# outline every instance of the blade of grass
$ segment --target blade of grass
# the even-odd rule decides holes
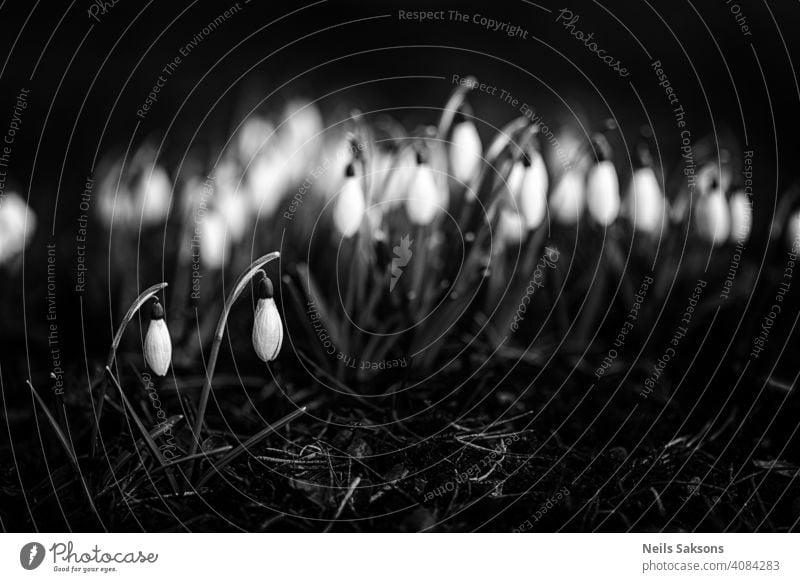
[[[153,440],[157,439],[175,426],[184,418],[183,415],[174,415],[166,420],[166,421],[152,430],[149,434]],[[111,469],[111,475],[114,476],[135,454],[131,451],[125,451],[119,458]],[[138,439],[134,444],[134,448],[137,449],[144,443],[144,439]],[[112,486],[108,483],[98,495],[104,494]],[[107,472],[104,477],[104,481],[108,481],[109,476]]]
[[[107,365],[106,372],[118,390],[124,405],[126,407],[143,437],[145,442],[158,464],[163,467],[166,463],[159,449],[154,440],[141,421],[116,378]],[[166,471],[166,475],[174,494],[178,492],[179,488],[174,476],[170,471]]]
[[[282,418],[272,425],[266,427],[237,447],[210,468],[200,479],[197,485],[198,488],[203,486],[214,474],[218,474],[229,464],[250,448],[258,444],[268,436],[281,428],[293,420],[306,412],[307,407],[303,406]]]
[[[95,515],[97,515],[97,510],[92,497],[91,493],[85,480],[76,456],[60,426],[59,426],[43,400],[33,386],[30,380],[25,380],[30,389],[36,401],[44,413],[54,431],[70,462],[76,471],[91,508]]]
[[[316,372],[325,377],[328,381],[332,383],[343,392],[358,399],[361,403],[373,410],[380,410],[381,408],[372,403],[365,397],[359,394],[349,387],[341,382],[334,376],[319,366],[308,356],[301,351],[303,350],[297,350],[298,356],[309,365],[314,367]]]

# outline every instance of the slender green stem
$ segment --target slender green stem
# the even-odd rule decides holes
[[[193,431],[193,439],[190,450],[189,456],[196,455],[200,440],[200,435],[210,394],[213,377],[230,310],[237,299],[251,279],[269,262],[280,257],[280,252],[274,252],[263,256],[255,261],[239,276],[226,300],[218,322],[210,353],[205,380],[202,389]]]
[[[477,81],[474,77],[468,77],[454,90],[443,110],[437,128],[437,137],[441,140],[445,138],[453,122],[456,113],[464,101],[468,92],[473,88]]]
[[[169,285],[165,282],[161,282],[150,287],[140,294],[131,305],[120,324],[114,336],[106,363],[106,367],[110,369],[113,365],[116,358],[116,354],[125,330],[135,314],[149,299],[162,289]],[[104,372],[101,372],[100,389],[100,393],[95,414],[95,422],[92,428],[91,441],[91,456],[95,456],[101,416],[106,395],[107,384],[103,376]]]

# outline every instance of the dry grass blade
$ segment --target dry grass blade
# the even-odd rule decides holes
[[[183,415],[173,415],[150,432],[150,437],[154,440],[172,429],[184,418]],[[121,455],[112,468],[104,474],[103,482],[107,482],[109,478],[113,478],[116,483],[116,475],[122,468],[135,454],[131,451],[127,451]],[[98,493],[98,496],[107,492],[113,486],[113,482],[105,486],[103,490]],[[137,449],[144,443],[144,439],[139,439],[134,444],[134,448]],[[168,467],[171,463],[167,462]]]
[[[74,451],[67,440],[66,436],[41,397],[34,388],[30,380],[25,380],[30,389],[36,401],[42,410],[56,434],[59,441],[77,473],[83,489],[86,495],[93,512],[97,515],[97,511],[91,494],[82,474],[81,469]]]
[[[197,484],[198,488],[203,486],[210,478],[219,473],[229,464],[250,448],[256,445],[272,433],[278,430],[293,420],[306,412],[308,407],[304,406],[285,416],[272,425],[266,427],[237,447],[210,468],[200,479]]]
[[[334,524],[334,523],[341,515],[347,503],[350,499],[361,481],[361,477],[359,476],[352,481],[333,518],[328,524],[323,533],[328,533]]]
[[[124,392],[121,386],[107,365],[106,372],[118,390],[124,405],[130,414],[141,433],[144,440],[151,452],[151,453],[161,467],[165,466],[166,462],[153,438],[144,426]],[[178,491],[178,485],[172,473],[167,470],[166,475],[171,487],[174,493]]]

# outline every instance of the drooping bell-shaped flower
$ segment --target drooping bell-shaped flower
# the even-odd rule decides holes
[[[286,159],[286,169],[291,182],[300,182],[307,176],[310,162],[317,158],[317,154],[322,142],[321,137],[324,126],[323,117],[316,104],[303,99],[295,99],[288,103],[284,112],[284,119],[280,133],[280,147],[284,152]]]
[[[594,140],[597,154],[597,162],[588,170],[586,189],[586,200],[589,213],[596,222],[603,226],[607,226],[614,222],[619,214],[620,204],[619,182],[615,166],[610,158],[611,151],[608,142],[602,135]]]
[[[200,256],[202,264],[209,269],[216,270],[221,269],[224,265],[228,242],[226,231],[227,230],[225,218],[216,210],[210,210],[204,214],[201,220],[199,229],[200,239],[199,243],[200,247]]]
[[[0,266],[22,250],[30,240],[36,228],[36,216],[19,195],[13,192],[8,192],[0,201]]]
[[[473,122],[469,120],[463,120],[454,126],[452,136],[452,143],[450,149],[450,161],[453,174],[456,180],[466,184],[476,176],[479,170],[482,159],[482,145],[479,133]]]
[[[258,293],[258,299],[253,327],[252,340],[255,352],[262,361],[267,362],[273,361],[280,351],[283,339],[283,328],[280,315],[274,300],[274,292],[272,283],[269,278],[265,277],[259,282]]]
[[[423,226],[430,224],[441,210],[442,198],[431,167],[418,156],[416,170],[409,186],[408,196],[406,200],[406,208],[408,216],[412,223]]]
[[[667,224],[665,219],[666,211],[666,201],[654,170],[649,165],[634,170],[626,193],[624,213],[630,220],[635,231],[641,232],[652,235],[657,235]]]
[[[249,203],[248,198],[241,180],[241,170],[239,164],[232,159],[228,159],[220,164],[215,173],[214,180],[215,201],[217,209],[225,221],[228,235],[233,243],[237,243],[242,240],[250,223],[252,209]]]
[[[134,203],[137,214],[136,218],[140,217],[143,225],[157,224],[165,220],[169,211],[172,189],[172,183],[166,170],[161,165],[155,164],[144,167],[141,171],[134,193]]]
[[[169,368],[172,355],[172,347],[170,337],[165,320],[163,308],[160,303],[156,301],[152,306],[151,311],[151,319],[145,339],[144,346],[144,353],[145,361],[155,374],[159,376],[165,376]]]
[[[718,182],[711,182],[709,191],[701,194],[696,204],[695,217],[695,226],[699,236],[717,246],[724,244],[729,238],[731,222],[730,208],[723,192]]]
[[[250,162],[247,168],[245,181],[252,208],[259,218],[269,218],[274,214],[283,196],[289,188],[290,178],[285,156],[279,150],[270,147],[263,151]]]
[[[789,216],[786,226],[786,244],[789,252],[796,253],[800,250],[800,209],[795,209]]]
[[[732,195],[729,201],[731,216],[731,225],[730,238],[731,242],[744,244],[749,238],[752,226],[752,205],[744,191],[739,190]]]
[[[524,156],[512,163],[511,168],[505,180],[505,188],[509,197],[509,201],[518,202],[520,193],[526,172],[527,168],[527,158]]]
[[[343,237],[350,238],[358,232],[365,214],[365,197],[360,179],[356,176],[353,162],[347,168],[345,173],[346,177],[340,193],[336,201],[334,211],[334,223]]]
[[[269,140],[274,137],[274,127],[268,120],[256,114],[248,117],[239,130],[237,137],[237,148],[240,162],[246,165],[259,155],[263,148],[265,148]]]
[[[501,250],[507,246],[521,242],[522,239],[526,232],[526,226],[520,213],[514,208],[507,206],[502,209],[499,214],[496,235],[498,239],[498,248]]]
[[[549,202],[551,212],[557,222],[566,225],[576,224],[581,218],[585,203],[585,184],[584,177],[579,169],[570,166],[561,176],[554,189]]]
[[[523,215],[527,229],[532,230],[541,225],[545,217],[547,209],[547,195],[549,184],[549,179],[544,161],[539,151],[533,151],[525,160],[526,167],[520,190],[518,203]]]
[[[138,216],[134,217],[134,207],[133,194],[130,189],[123,171],[122,160],[115,160],[111,162],[104,161],[102,165],[107,167],[101,170],[102,178],[98,187],[96,208],[102,222],[108,227],[112,226],[116,227],[131,228],[135,224],[138,228]]]

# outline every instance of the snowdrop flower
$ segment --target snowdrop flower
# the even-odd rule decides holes
[[[318,138],[322,131],[324,125],[321,113],[315,104],[303,99],[296,99],[289,102],[285,108],[284,117],[285,121],[282,128],[285,135],[285,144],[289,149],[292,155],[296,150],[309,147],[314,140]]]
[[[144,355],[146,362],[156,375],[165,377],[171,361],[172,351],[171,339],[165,322],[163,306],[157,301],[153,303],[151,311],[151,319],[145,339],[144,346]]]
[[[532,230],[541,225],[545,217],[547,209],[547,195],[549,184],[549,180],[544,160],[538,151],[533,151],[530,156],[525,159],[526,167],[519,193],[518,203],[521,209],[527,229]]]
[[[98,188],[97,203],[97,210],[101,220],[107,227],[114,226],[131,227],[134,223],[134,208],[133,195],[127,185],[122,172],[122,163],[120,159],[111,164],[103,175]]]
[[[442,208],[442,196],[436,182],[433,171],[429,165],[418,155],[416,172],[410,184],[406,205],[406,211],[412,223],[423,226],[431,223]]]
[[[29,241],[36,229],[36,216],[28,207],[24,200],[16,193],[11,192],[0,198],[0,266],[21,251]]]
[[[657,234],[662,227],[666,227],[665,217],[666,213],[666,201],[654,170],[649,165],[634,170],[625,198],[625,214],[630,220],[635,230],[651,235]]]
[[[520,213],[510,207],[504,207],[499,214],[497,229],[497,235],[499,242],[499,246],[501,250],[507,245],[521,242],[526,230],[526,226]]]
[[[349,238],[357,233],[363,220],[365,212],[365,198],[360,178],[355,175],[355,166],[351,163],[347,168],[345,181],[334,207],[334,223],[343,237]]]
[[[522,187],[527,168],[527,162],[525,156],[513,162],[510,170],[505,182],[505,188],[510,200],[517,201]]]
[[[752,225],[752,206],[745,192],[739,190],[732,195],[729,202],[731,215],[731,227],[730,238],[731,242],[744,244],[749,238]]]
[[[455,179],[465,184],[469,183],[478,173],[482,159],[482,145],[479,133],[474,123],[468,120],[463,120],[455,125],[452,135],[452,143],[450,149],[450,163]]]
[[[610,158],[611,149],[604,136],[597,136],[595,140],[595,148],[597,152],[598,161],[588,170],[586,190],[586,199],[589,213],[596,222],[603,226],[607,226],[613,223],[619,214],[620,206],[619,181],[615,167]]]
[[[796,253],[800,250],[800,209],[797,209],[792,212],[787,222],[786,229],[786,242],[789,252]]]
[[[271,148],[261,154],[253,160],[247,170],[246,181],[246,189],[249,194],[252,208],[260,217],[269,217],[274,214],[284,194],[288,191],[290,179],[285,157],[278,151]]]
[[[256,158],[265,146],[272,135],[274,130],[273,125],[266,119],[258,115],[251,115],[244,123],[238,133],[237,145],[237,149],[240,161],[246,165]]]
[[[549,201],[550,209],[555,219],[560,223],[566,225],[576,224],[580,219],[585,206],[584,178],[581,172],[575,168],[568,168],[562,175],[556,185]]]
[[[283,328],[280,316],[273,297],[274,293],[272,282],[268,277],[264,276],[259,283],[258,298],[252,333],[252,340],[255,352],[262,361],[267,362],[273,361],[279,353],[283,339]]]
[[[140,169],[136,187],[133,194],[135,210],[143,225],[157,224],[165,220],[169,211],[172,188],[172,183],[167,172],[161,165],[155,164]]]
[[[241,241],[245,234],[250,217],[248,201],[239,181],[240,174],[238,165],[232,161],[222,162],[215,174],[216,206],[225,221],[230,238],[235,243]]]
[[[731,215],[727,200],[718,182],[714,181],[709,184],[710,191],[701,194],[696,203],[695,218],[695,226],[698,233],[701,237],[716,246],[724,244],[728,240],[730,232]]]
[[[390,207],[400,203],[404,200],[408,192],[417,170],[417,165],[415,153],[410,149],[406,148],[399,151],[394,157],[391,165],[388,171],[389,173],[384,190],[384,201],[388,202]]]
[[[226,234],[226,220],[217,210],[209,210],[203,217],[200,224],[200,255],[202,263],[206,268],[213,270],[217,270],[223,267],[227,248],[228,240]]]

